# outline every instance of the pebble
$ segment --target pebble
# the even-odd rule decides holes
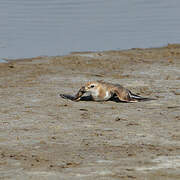
[[[126,121],[127,119],[121,117],[117,117],[116,116],[115,121]]]

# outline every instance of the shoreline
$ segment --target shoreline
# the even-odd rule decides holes
[[[155,50],[169,48],[167,49],[175,48],[179,48],[180,46],[180,44],[176,43],[173,44],[169,43],[168,44],[168,45],[156,47],[142,48],[132,48],[128,49],[114,50],[110,50],[94,51],[73,51],[69,53],[64,55],[54,56],[47,56],[49,55],[41,56],[32,57],[20,58],[12,58],[14,59],[8,58],[1,58],[0,60],[5,61],[8,63],[8,62],[19,61],[23,61],[39,59],[47,58],[64,57],[73,55],[94,54],[92,53],[100,54],[106,52],[104,53],[109,52],[122,52],[136,50]]]
[[[74,52],[65,56],[41,57],[14,60],[7,63],[0,63],[0,95],[1,99],[0,108],[0,122],[1,126],[0,137],[0,159],[1,163],[0,178],[7,179],[18,179],[22,180],[26,177],[33,180],[46,178],[51,179],[78,179],[82,178],[86,180],[95,179],[93,180],[106,179],[110,180],[123,179],[136,179],[140,180],[149,179],[160,179],[166,177],[171,179],[178,180],[180,175],[180,140],[179,123],[180,119],[179,108],[180,100],[179,96],[180,82],[180,44],[169,44],[168,46],[157,48],[147,48],[143,49],[135,48],[128,50],[116,50],[96,52]],[[146,97],[154,97],[158,99],[149,102],[131,103],[117,103],[112,101],[102,102],[85,101],[75,102],[58,97],[60,93],[75,94],[84,83],[89,80],[103,80],[109,82],[121,84],[134,92]]]

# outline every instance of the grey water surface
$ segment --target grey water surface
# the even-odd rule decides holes
[[[94,0],[0,0],[0,58],[19,58],[39,56],[50,56],[63,55],[73,51],[88,51],[137,48],[155,47],[165,45],[169,43],[180,43],[180,0]]]

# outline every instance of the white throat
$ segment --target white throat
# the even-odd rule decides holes
[[[97,89],[93,90],[90,91],[92,92],[90,92],[93,97],[98,97],[99,95],[99,90]]]

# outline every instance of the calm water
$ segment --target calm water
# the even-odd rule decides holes
[[[125,0],[1,0],[0,5],[0,59],[5,58],[14,58],[31,57],[43,55],[53,56],[66,54],[73,51],[86,51],[97,50],[124,49],[138,47],[153,47],[165,45],[168,43],[180,43],[180,0],[133,0],[129,1]]]

